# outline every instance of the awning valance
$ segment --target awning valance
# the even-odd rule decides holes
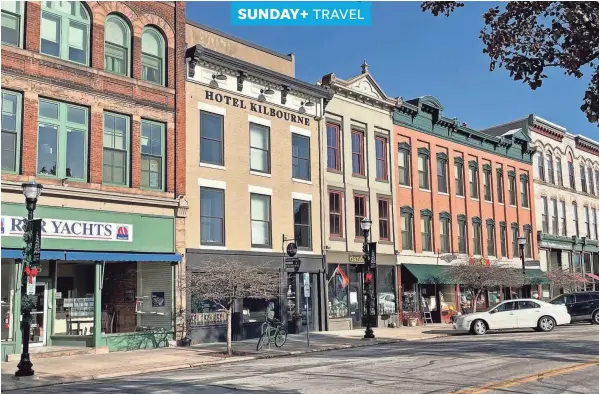
[[[132,253],[110,252],[79,252],[46,250],[41,252],[41,260],[57,260],[80,261],[129,261],[152,262],[182,262],[182,255],[177,253]],[[1,254],[2,258],[23,259],[22,249],[15,249],[1,248]]]
[[[66,260],[65,251],[42,251],[40,256],[41,260]],[[23,253],[21,249],[17,249],[1,248],[1,258],[23,259]]]
[[[447,270],[447,266],[436,265],[426,264],[402,264],[416,279],[418,283],[425,284],[455,284],[455,280],[451,279],[449,275]]]

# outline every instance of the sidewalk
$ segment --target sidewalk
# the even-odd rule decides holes
[[[371,341],[362,340],[364,329],[311,333],[310,338],[310,347],[307,346],[305,333],[300,335],[289,335],[286,344],[281,348],[272,347],[256,352],[256,339],[232,343],[235,356],[229,357],[225,356],[226,344],[222,343],[203,344],[190,347],[177,347],[102,354],[35,359],[35,355],[31,355],[35,377],[16,379],[14,375],[18,361],[2,363],[1,368],[2,373],[1,390],[6,391],[87,380],[104,379],[137,374],[213,365],[264,358],[287,356],[319,351],[374,345],[407,340],[419,340],[449,335],[452,331],[450,325],[436,324],[423,327],[380,328],[375,329],[376,339]]]

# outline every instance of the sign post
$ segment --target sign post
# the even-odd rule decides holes
[[[309,334],[310,328],[310,311],[309,307],[310,297],[310,274],[308,273],[303,273],[304,291],[304,296],[306,300],[306,304],[305,306],[306,310],[307,324],[307,342],[308,348],[310,345],[310,338]]]

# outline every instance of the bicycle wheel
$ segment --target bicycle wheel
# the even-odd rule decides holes
[[[268,327],[268,323],[266,322],[264,322],[261,326],[261,335],[265,333],[267,331]]]
[[[287,332],[286,330],[282,328],[278,328],[276,333],[275,336],[275,346],[280,348],[281,347],[286,343],[287,336]]]
[[[259,351],[264,347],[264,345],[268,343],[268,336],[266,332],[261,335],[257,344],[256,350]]]

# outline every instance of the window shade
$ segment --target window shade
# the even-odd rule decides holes
[[[142,52],[152,55],[160,57],[160,46],[157,38],[154,33],[149,32],[145,32],[142,36]]]
[[[250,145],[255,148],[266,149],[268,148],[268,134],[266,129],[252,125],[250,125]]]
[[[121,46],[126,47],[127,45],[125,37],[125,31],[122,26],[118,21],[112,19],[107,22],[105,32],[105,41],[116,44]]]
[[[252,196],[251,201],[251,218],[254,220],[258,220],[267,221],[269,216],[269,211],[268,202],[266,197],[258,196]]]
[[[86,27],[72,23],[71,23],[69,27],[69,46],[74,48],[81,49],[85,49],[85,35]]]
[[[11,15],[6,14],[2,14],[1,21],[1,27],[13,30],[17,30],[18,28],[18,19],[15,17]]]
[[[20,14],[20,2],[18,1],[2,1],[1,4],[1,9],[7,11],[12,12],[16,14]],[[1,19],[4,20],[4,18]],[[4,25],[4,23],[1,24]]]
[[[42,20],[42,24],[40,34],[41,34],[41,38],[45,40],[54,42],[58,42],[59,20],[51,16],[44,14]]]

